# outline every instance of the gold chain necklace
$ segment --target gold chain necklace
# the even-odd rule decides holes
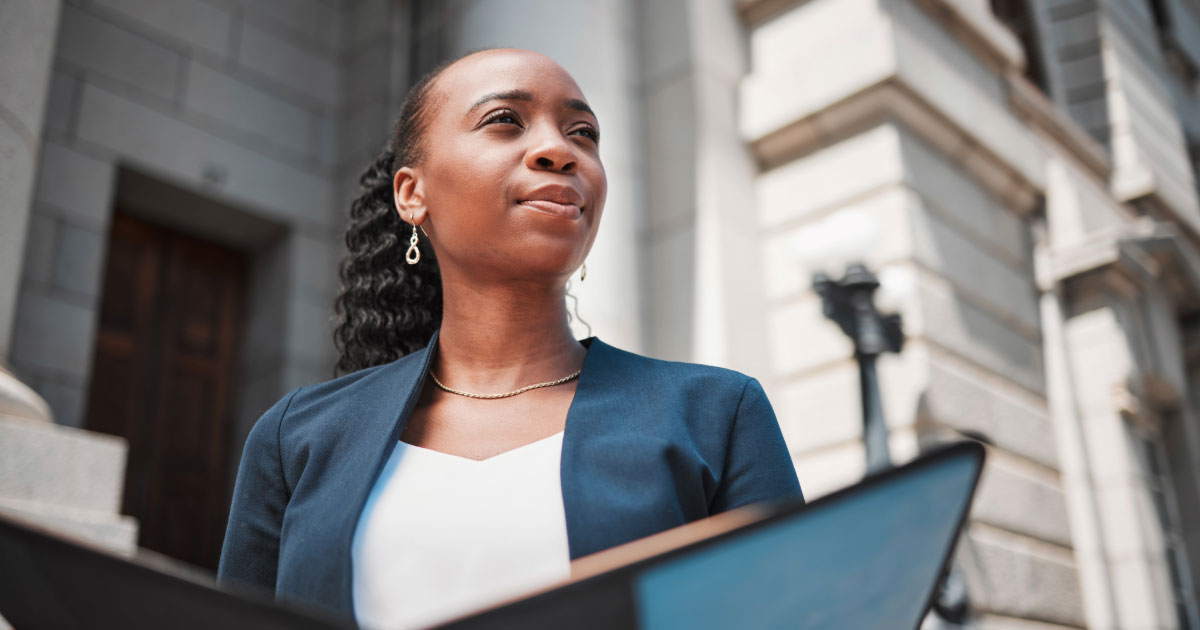
[[[480,394],[454,389],[447,386],[442,383],[431,370],[429,373],[436,385],[443,390],[455,394],[467,397],[479,399],[496,399],[510,397],[535,389],[554,386],[562,384],[572,380],[580,376],[581,369],[565,377],[555,380],[526,386],[519,389],[508,392],[495,394]]]

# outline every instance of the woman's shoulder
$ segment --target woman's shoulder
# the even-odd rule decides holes
[[[389,363],[369,367],[325,381],[298,387],[283,398],[288,401],[284,416],[294,424],[302,419],[314,420],[331,419],[339,422],[347,416],[367,416],[386,409],[400,409],[408,402],[408,398],[424,371],[424,351],[417,351]]]
[[[682,389],[701,394],[718,395],[739,395],[748,388],[760,389],[757,381],[752,377],[732,369],[698,363],[656,358],[621,349],[596,339],[593,343],[598,343],[601,351],[597,357],[597,363],[602,370],[611,372],[623,380],[637,382],[645,386],[662,389]]]

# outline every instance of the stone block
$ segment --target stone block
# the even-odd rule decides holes
[[[169,101],[174,99],[179,85],[180,56],[177,52],[70,4],[64,5],[57,44],[57,55],[61,59]]]
[[[79,151],[73,147],[47,140],[42,146],[36,193],[37,205],[52,207],[57,214],[80,226],[100,232],[106,232],[110,220],[115,191],[115,165],[111,162],[100,160]]]
[[[972,519],[1066,547],[1071,546],[1071,535],[1064,496],[1060,488],[1022,473],[1010,467],[1004,457],[992,457],[985,469],[972,508]]]
[[[338,270],[340,249],[336,237],[321,238],[297,232],[289,236],[287,246],[290,263],[290,273],[292,280],[293,294],[314,301],[332,302],[333,296],[338,286]]]
[[[786,441],[793,453],[802,453],[861,439],[862,433],[858,371],[853,362],[844,362],[778,387],[780,394],[771,398]]]
[[[193,60],[188,65],[186,89],[184,95],[185,106],[191,110],[238,130],[302,155],[312,154],[310,114],[306,110],[240,79]]]
[[[772,400],[786,440],[795,454],[836,446],[844,442],[861,440],[862,431],[862,414],[860,398],[860,378],[857,363],[848,356],[841,361],[781,382],[772,392]],[[883,400],[885,418],[891,430],[913,426],[921,410],[920,406],[927,379],[927,352],[914,345],[899,355],[885,355],[878,363],[881,396]]]
[[[971,134],[977,141],[1002,160],[1007,168],[1014,170],[1037,188],[1043,188],[1044,157],[1039,150],[1030,130],[1019,122],[1009,110],[1005,91],[1001,79],[926,12],[906,3],[898,6],[895,35],[898,72],[901,79],[948,119]]]
[[[776,228],[789,221],[795,221],[815,212],[846,204],[870,191],[903,180],[903,165],[899,149],[899,133],[894,125],[884,124],[759,175],[755,188],[758,219],[763,228]]]
[[[999,539],[995,536],[984,536],[973,528],[961,542],[958,554],[973,607],[977,611],[1079,627],[1085,626],[1078,578],[1075,566],[1062,559],[1040,554],[1036,545],[1026,543],[1019,537]]]
[[[923,266],[949,280],[957,293],[970,296],[972,300],[1028,337],[1036,339],[1040,329],[1040,315],[1037,302],[1037,289],[1030,269],[1023,265],[1014,267],[1012,263],[992,255],[923,207],[919,200],[913,198],[911,206],[911,232],[915,257]]]
[[[329,212],[330,184],[323,175],[297,168],[215,135],[154,109],[149,108],[97,87],[89,85],[85,88],[78,132],[80,138],[110,149],[152,174],[175,180],[186,186],[202,190],[224,202],[256,208],[269,218],[289,223],[308,222],[319,225],[330,225]],[[221,169],[227,178],[219,184],[209,183],[204,174],[214,168]]]
[[[995,253],[1017,269],[1029,264],[1030,254],[1026,226],[1020,217],[1004,207],[993,197],[952,158],[901,127],[901,151],[905,181],[920,195],[925,208],[961,232]]]
[[[155,30],[158,36],[180,40],[181,44],[198,48],[223,57],[229,55],[231,41],[230,34],[232,17],[229,9],[199,0],[173,0],[166,2],[159,0],[97,0],[96,4],[122,17]]]
[[[792,450],[793,462],[797,472],[798,479],[806,499],[810,501],[860,481],[865,473],[865,455],[861,441],[850,441],[835,446],[814,451],[798,453]]]
[[[52,75],[43,124],[46,130],[51,130],[67,135],[73,127],[76,108],[81,88],[80,82],[76,77],[61,70],[56,70]]]
[[[340,162],[340,157],[337,153],[338,147],[337,143],[339,130],[338,119],[333,114],[323,113],[312,116],[314,129],[313,136],[314,147],[313,152],[320,166],[335,172]],[[350,196],[343,194],[335,194],[333,205],[343,211],[349,207]],[[344,181],[351,178],[341,178],[339,173],[334,177],[339,183],[338,190],[344,189]]]
[[[134,518],[113,513],[78,510],[52,505],[12,501],[0,496],[0,512],[36,527],[43,528],[54,534],[86,544],[95,545],[117,554],[131,556],[136,552],[138,525]]]
[[[690,69],[695,53],[692,40],[691,27],[698,21],[698,16],[693,15],[697,8],[695,4],[682,0],[662,0],[655,2],[637,3],[638,18],[642,25],[642,52],[645,62],[643,78],[649,85],[659,85],[677,80]]]
[[[750,35],[751,74],[744,79],[741,88],[742,115],[739,126],[748,139],[759,139],[799,119],[805,118],[895,74],[896,64],[890,20],[878,3],[867,0],[820,0],[802,3],[776,18],[755,28]]]
[[[652,173],[647,182],[647,224],[651,234],[660,234],[679,229],[695,219],[698,183],[696,179],[697,161],[693,158],[696,154],[696,107],[693,81],[686,75],[680,75],[670,81],[650,86],[645,97],[646,132],[644,141],[648,167]]]
[[[326,381],[333,378],[332,363],[324,365],[302,365],[297,362],[284,366],[280,373],[280,380],[286,392],[296,388]]]
[[[1057,18],[1054,23],[1055,40],[1060,49],[1069,48],[1076,48],[1099,39],[1098,13],[1094,10],[1088,11],[1075,10],[1069,17]]]
[[[353,3],[330,3],[319,0],[269,0],[250,3],[245,6],[246,10],[256,17],[263,17],[297,35],[306,41],[298,41],[297,44],[312,43],[327,51],[334,47],[338,38],[338,12],[348,10],[347,5]],[[372,0],[352,4],[366,4],[387,6],[388,3]]]
[[[333,315],[332,301],[315,301],[307,299],[294,299],[287,302],[285,315],[287,335],[285,343],[285,350],[288,361],[296,361],[303,365],[332,367],[334,363],[333,343],[332,339],[333,325],[332,319]]]
[[[124,439],[43,422],[34,422],[24,419],[0,416],[0,498],[34,504],[41,504],[79,510],[114,514],[120,510],[123,489],[127,447]]]
[[[934,421],[961,431],[977,432],[985,436],[999,448],[1010,451],[1050,468],[1057,468],[1058,461],[1052,426],[1048,418],[1044,400],[1021,390],[1018,386],[1000,381],[982,369],[938,352],[931,357],[928,387],[923,396],[924,412]]]
[[[367,1],[356,3],[342,10],[342,24],[340,36],[340,45],[343,51],[355,51],[387,33],[390,22],[389,2]]]
[[[60,2],[21,1],[0,3],[0,59],[4,59],[0,77],[0,106],[19,122],[25,135],[32,136],[39,132],[43,113],[48,66],[54,54],[56,22],[59,18]]]
[[[18,304],[12,353],[14,360],[32,367],[46,369],[73,377],[82,382],[90,368],[96,316],[94,309],[61,298],[30,291],[24,291]]]
[[[684,227],[669,235],[662,236],[649,243],[647,249],[647,325],[650,332],[647,351],[653,356],[669,360],[692,360],[695,329],[696,277],[694,270],[697,244],[695,228]]]
[[[337,68],[328,58],[286,38],[247,21],[242,21],[239,37],[238,63],[266,80],[304,95],[314,103],[326,109],[337,108],[339,98]]]
[[[923,336],[967,360],[982,366],[1038,395],[1045,395],[1042,348],[1038,342],[1013,329],[959,296],[944,282],[926,274],[921,276],[916,290],[922,303],[923,320],[920,329],[908,330],[910,336]]]
[[[54,285],[62,289],[99,302],[101,272],[104,267],[106,244],[106,236],[89,229],[82,228],[70,223],[62,222],[57,231],[57,243],[54,249],[55,259],[53,278]]]
[[[845,208],[872,222],[877,237],[861,257],[829,245],[830,240],[839,236],[830,229],[833,224],[823,222],[826,217],[823,213],[810,222],[794,223],[761,233],[765,293],[769,300],[786,299],[811,290],[813,273],[825,272],[835,276],[843,272],[846,265],[853,261],[866,263],[872,270],[881,271],[888,264],[909,258],[913,250],[910,199],[902,188],[886,187],[872,190],[853,199]]]
[[[360,103],[371,100],[387,101],[389,84],[380,77],[388,77],[389,65],[395,44],[390,38],[379,38],[354,51],[343,63],[339,77],[342,87],[342,108],[351,108]],[[372,2],[364,2],[359,5],[387,6],[382,3]]]
[[[374,158],[387,143],[390,137],[391,114],[388,110],[385,102],[379,99],[356,104],[352,111],[348,111],[342,116],[338,140],[338,155],[342,158],[358,164],[358,168],[364,169],[369,161]],[[355,156],[364,156],[364,160],[355,159]]]
[[[853,356],[853,347],[850,341],[840,330],[835,323],[825,318],[820,300],[815,294],[809,293],[798,299],[771,309],[767,316],[768,338],[773,340],[769,349],[772,372],[778,376],[786,376],[844,360]]]

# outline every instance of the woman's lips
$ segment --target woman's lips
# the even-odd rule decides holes
[[[576,219],[581,216],[582,210],[578,205],[571,203],[562,203],[546,200],[525,200],[519,202],[519,205],[525,206],[533,210],[554,216],[570,219]]]

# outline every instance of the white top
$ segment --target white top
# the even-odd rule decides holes
[[[417,628],[432,625],[567,578],[570,562],[559,469],[563,432],[480,461],[398,442],[371,493],[358,522],[352,548],[354,608],[358,623],[368,629]]]

